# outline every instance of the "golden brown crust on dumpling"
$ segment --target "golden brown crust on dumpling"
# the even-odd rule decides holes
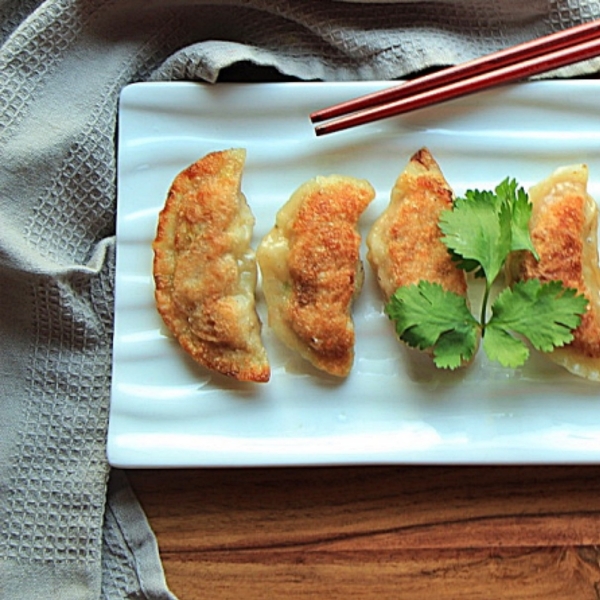
[[[354,355],[354,329],[351,314],[352,299],[362,285],[362,266],[359,254],[361,237],[357,230],[357,221],[376,193],[367,181],[337,175],[326,177],[318,177],[302,185],[278,213],[275,226],[259,245],[257,255],[263,278],[263,289],[268,307],[269,323],[279,338],[321,370],[337,376],[347,376],[351,369]]]
[[[508,269],[512,280],[525,280],[538,277],[543,283],[553,280],[562,281],[565,286],[576,289],[588,299],[589,303],[580,325],[574,332],[574,339],[572,343],[549,354],[551,359],[573,372],[588,378],[600,380],[600,272],[597,235],[598,225],[598,208],[596,202],[587,192],[588,169],[584,164],[559,168],[548,178],[532,188],[529,193],[533,207],[530,228],[533,244],[540,257],[539,263],[530,253],[524,252],[512,259]]]
[[[465,272],[457,268],[441,239],[442,233],[439,227],[440,212],[453,208],[453,193],[439,166],[427,148],[422,148],[411,157],[407,166],[397,179],[391,193],[390,203],[373,225],[367,236],[368,260],[376,275],[379,286],[387,303],[399,287],[418,284],[422,280],[441,285],[446,290],[467,298],[467,285]],[[431,354],[431,349],[426,351]]]
[[[387,301],[399,287],[418,283],[421,279],[440,284],[444,289],[466,297],[467,287],[465,273],[455,266],[446,247],[441,241],[441,232],[438,225],[441,211],[453,208],[453,193],[437,163],[426,148],[422,148],[412,156],[407,166],[397,179],[391,193],[391,201],[370,230],[367,237],[368,259],[377,276],[378,282]]]
[[[260,323],[255,309],[256,263],[250,243],[254,219],[240,188],[246,152],[243,148],[209,153],[180,173],[173,182],[164,207],[159,216],[157,234],[153,246],[155,254],[153,268],[157,308],[167,326],[184,349],[201,365],[240,380],[262,382],[269,381],[270,371],[266,353],[260,338]]]

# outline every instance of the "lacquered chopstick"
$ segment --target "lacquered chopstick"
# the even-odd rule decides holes
[[[401,85],[355,99],[312,113],[310,119],[316,122],[334,115],[344,115],[315,127],[316,135],[323,135],[407,112],[495,86],[525,78],[600,55],[600,19],[584,25],[575,27],[477,60],[458,67],[452,67]],[[445,72],[449,72],[449,83],[445,78]],[[499,62],[494,58],[501,53]],[[347,114],[350,109],[357,112]],[[420,87],[423,79],[425,88]],[[465,71],[469,76],[463,78]],[[558,42],[558,49],[553,45]]]
[[[400,99],[409,95],[419,93],[435,87],[473,76],[547,53],[552,50],[558,50],[574,43],[580,43],[596,38],[600,35],[600,18],[592,21],[525,42],[473,60],[419,77],[387,89],[369,94],[315,111],[310,116],[311,121],[316,123],[373,106]]]

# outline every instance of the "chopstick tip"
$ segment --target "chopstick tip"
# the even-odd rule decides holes
[[[321,111],[317,111],[310,113],[309,118],[312,123],[316,123],[321,122],[325,119],[324,118],[321,113]]]
[[[316,125],[314,129],[315,134],[318,138],[328,133],[328,130],[325,124],[320,124],[322,125]]]

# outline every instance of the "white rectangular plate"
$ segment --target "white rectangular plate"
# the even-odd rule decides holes
[[[256,218],[253,245],[273,226],[275,213],[300,184],[318,174],[342,173],[370,180],[378,194],[360,222],[363,235],[388,203],[391,187],[413,153],[424,145],[430,149],[457,195],[469,188],[491,189],[508,175],[527,188],[561,165],[584,162],[590,166],[590,193],[600,199],[600,81],[537,82],[506,87],[317,139],[307,116],[313,110],[390,85],[386,83],[197,84],[193,83],[144,83],[126,87],[121,96],[118,149],[117,259],[113,378],[107,452],[111,465],[123,467],[154,467],[418,463],[427,464],[588,463],[600,460],[600,386],[572,376],[536,354],[522,369],[511,370],[489,363],[480,351],[473,365],[459,372],[436,371],[428,358],[407,349],[396,340],[368,265],[364,290],[355,305],[356,357],[352,374],[342,382],[320,374],[279,344],[266,325],[262,330],[273,368],[269,384],[240,384],[212,374],[192,362],[168,334],[155,308],[151,248],[159,212],[175,174],[208,152],[233,147],[247,148],[247,162],[242,187]],[[258,308],[264,324],[267,313],[259,290]]]

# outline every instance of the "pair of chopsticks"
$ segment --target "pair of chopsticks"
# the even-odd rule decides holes
[[[315,134],[320,135],[328,134],[404,113],[503,84],[512,82],[578,62],[600,55],[600,18],[590,22],[570,28],[487,55],[460,65],[447,68],[406,82],[388,89],[372,93],[313,112],[310,116],[311,122],[321,124],[315,125]]]

